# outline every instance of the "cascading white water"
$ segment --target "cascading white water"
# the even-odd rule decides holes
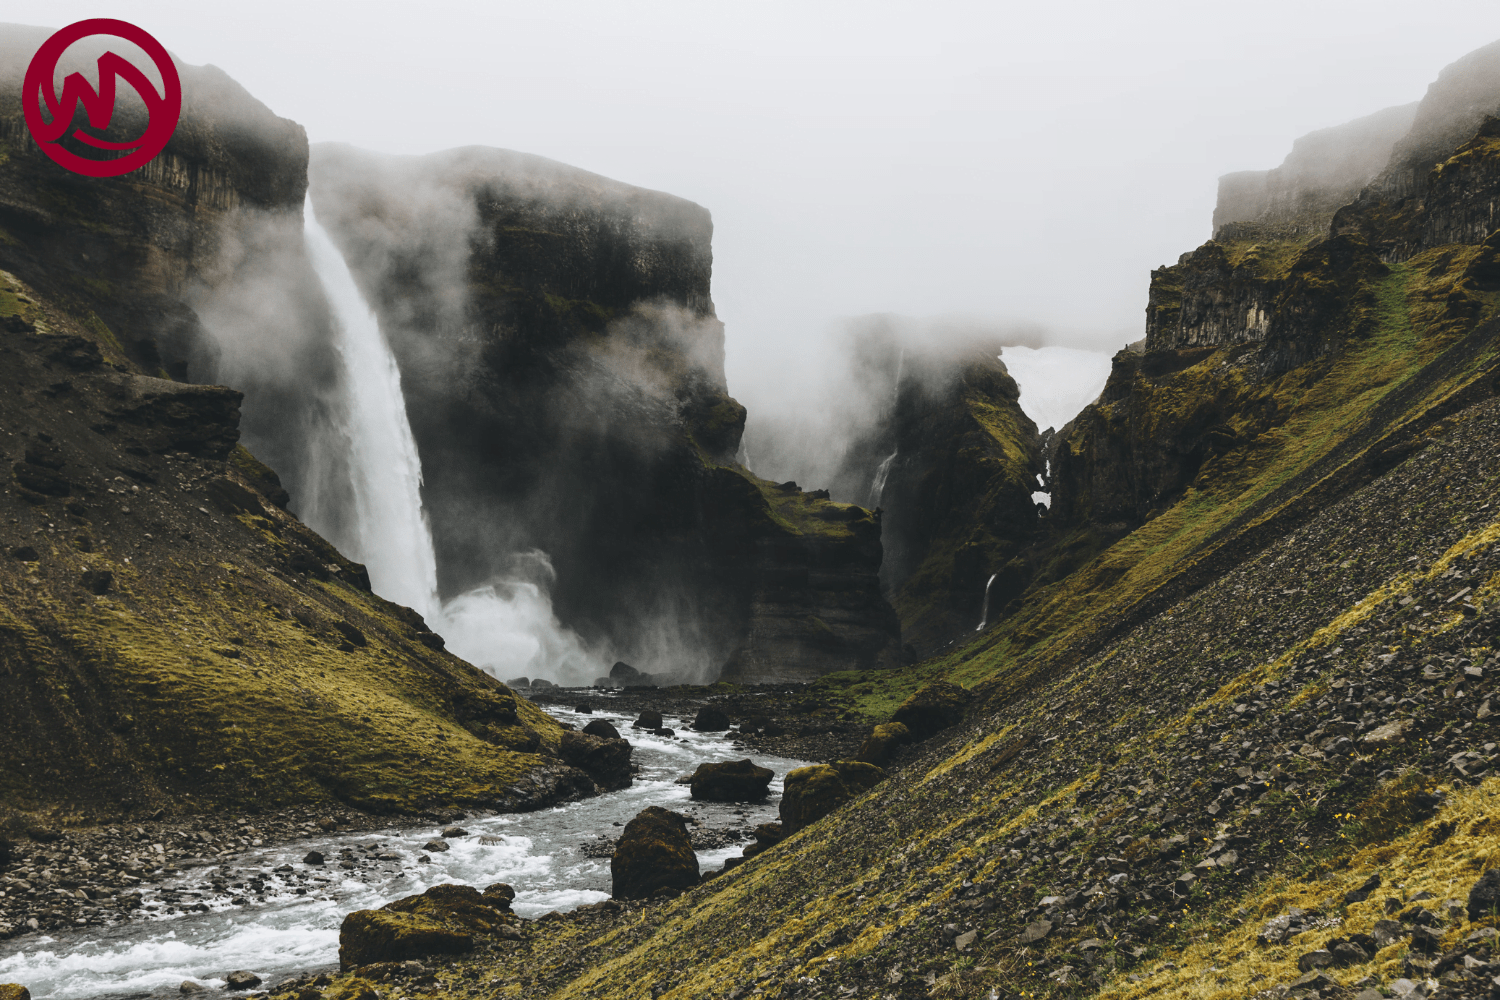
[[[532,579],[502,580],[473,589],[445,603],[440,600],[433,537],[421,500],[422,471],[419,455],[408,418],[396,360],[374,314],[362,296],[343,257],[324,228],[317,222],[310,197],[305,206],[305,242],[332,309],[338,329],[335,342],[346,390],[347,426],[356,523],[350,556],[366,565],[375,592],[417,610],[447,641],[447,649],[504,680],[522,673],[568,684],[589,684],[602,673],[607,659],[591,653],[575,633],[561,626],[553,614],[548,593]],[[532,569],[530,577],[550,578],[553,570],[545,553],[531,551],[519,559]],[[325,528],[311,518],[314,530]]]
[[[872,504],[876,505],[880,504],[889,475],[890,469],[899,453],[899,447],[896,447],[891,454],[884,459],[877,468],[872,485]],[[898,365],[892,393],[892,413],[894,417],[896,405],[899,400],[900,384],[904,369],[904,358],[905,348],[902,346],[898,355]]]
[[[992,574],[985,586],[982,608],[981,620],[975,631],[982,631],[987,626],[988,620],[988,613],[990,594],[990,589],[998,574]]]
[[[347,430],[351,445],[350,465],[354,484],[357,551],[347,554],[367,566],[373,589],[389,600],[404,604],[433,620],[440,611],[432,533],[422,510],[420,460],[407,415],[397,365],[374,314],[364,300],[343,257],[315,217],[310,198],[305,205],[305,234],[307,249],[338,323],[335,344],[344,372],[349,414]]]
[[[894,451],[883,460],[878,467],[872,485],[872,503],[879,505],[889,474],[890,469],[899,452]]]

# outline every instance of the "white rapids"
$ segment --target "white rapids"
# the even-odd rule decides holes
[[[627,729],[630,720],[602,713],[588,716],[552,709],[553,716],[580,726],[593,718],[609,718],[635,746],[633,760],[643,768],[630,789],[532,812],[462,820],[467,836],[451,838],[448,852],[423,852],[422,846],[440,832],[435,826],[316,836],[248,852],[235,860],[236,879],[263,878],[267,890],[262,900],[247,891],[240,906],[203,892],[210,912],[167,912],[156,888],[150,889],[140,917],[117,926],[27,936],[0,943],[0,981],[26,984],[35,998],[115,998],[177,995],[183,979],[221,987],[228,971],[250,970],[270,985],[293,973],[336,968],[339,924],[349,911],[375,907],[446,881],[481,887],[507,881],[518,891],[513,909],[525,919],[606,899],[610,889],[610,860],[584,854],[583,843],[602,836],[617,837],[623,824],[649,805],[661,805],[700,819],[703,827],[741,830],[746,839],[733,846],[698,853],[702,870],[721,867],[725,858],[739,854],[755,824],[775,821],[784,773],[807,762],[743,752],[728,736],[679,730],[678,740]],[[776,772],[767,802],[742,805],[691,802],[689,788],[673,781],[705,762],[748,758]],[[369,848],[378,844],[381,853],[400,855],[400,860],[348,873],[336,866],[342,847]],[[169,888],[199,890],[215,867],[189,868],[161,883]],[[303,896],[277,891],[306,883],[272,871],[282,865],[325,881]],[[329,863],[317,869],[301,862],[310,849],[324,852]],[[668,720],[667,725],[686,726],[690,720]],[[415,862],[425,853],[431,863]]]

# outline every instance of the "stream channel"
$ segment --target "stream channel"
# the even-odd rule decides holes
[[[605,712],[583,715],[551,707],[550,714],[579,728],[595,717],[610,720],[634,746],[632,760],[641,767],[631,788],[528,813],[469,818],[459,823],[468,835],[449,838],[448,852],[422,850],[448,824],[312,836],[248,851],[232,860],[235,884],[264,880],[263,896],[242,889],[220,894],[210,882],[219,866],[209,864],[159,876],[145,890],[145,905],[134,918],[112,927],[23,936],[0,944],[0,981],[25,984],[34,998],[134,998],[175,995],[188,978],[219,992],[229,971],[255,971],[268,987],[295,973],[336,970],[339,926],[347,912],[374,907],[447,881],[483,886],[504,881],[517,889],[514,912],[527,919],[609,898],[610,857],[589,857],[584,843],[620,834],[622,826],[648,805],[661,805],[698,819],[700,830],[731,830],[744,834],[734,845],[698,852],[701,870],[718,868],[748,842],[754,825],[775,821],[785,773],[808,762],[745,752],[733,744],[733,733],[694,733],[685,718],[664,720],[679,733],[675,740],[628,728],[632,720]],[[691,802],[688,786],[674,783],[702,763],[748,758],[775,772],[767,801],[750,805]],[[343,848],[353,848],[360,857],[395,857],[346,872],[337,865]],[[321,868],[304,864],[302,859],[316,849],[329,859]],[[161,898],[162,890],[175,890],[176,913]],[[208,912],[188,912],[180,908],[202,904]]]

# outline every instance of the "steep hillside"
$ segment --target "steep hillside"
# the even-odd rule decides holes
[[[1471,891],[1495,861],[1492,762],[1500,730],[1493,704],[1500,670],[1500,519],[1494,443],[1500,436],[1500,402],[1491,400],[1457,412],[1424,434],[1422,452],[1313,517],[1218,579],[1132,627],[1108,648],[1019,693],[990,689],[963,726],[902,755],[886,781],[852,804],[674,900],[652,904],[610,902],[524,926],[519,941],[428,965],[447,995],[663,997],[1048,996],[1278,997],[1442,977],[1442,997],[1487,996],[1496,916],[1484,901],[1466,913]],[[402,981],[401,968],[377,966],[355,974]]]
[[[518,808],[593,789],[588,777],[543,754],[557,745],[560,727],[493,679],[447,653],[415,613],[371,595],[364,572],[281,508],[277,477],[237,444],[240,392],[221,387],[187,385],[140,374],[117,350],[93,315],[83,321],[13,275],[0,273],[0,443],[6,475],[0,503],[0,689],[6,723],[0,727],[0,799],[7,809],[74,819],[337,800],[377,811],[411,811],[453,803]]]

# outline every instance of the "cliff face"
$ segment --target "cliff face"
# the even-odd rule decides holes
[[[887,559],[882,576],[893,593],[906,640],[921,652],[973,631],[986,616],[986,598],[993,617],[1028,584],[1029,575],[1017,557],[1038,525],[1037,504],[1031,499],[1045,470],[1037,428],[1018,406],[1019,391],[997,355],[997,347],[975,345],[951,355],[927,356],[909,351],[893,415],[894,459],[888,467],[882,495]]]
[[[829,670],[892,663],[897,631],[875,583],[879,539],[849,524],[873,523],[864,512],[831,505],[811,518],[844,525],[838,532],[798,531],[772,516],[776,499],[734,467],[745,410],[728,395],[723,372],[723,331],[709,299],[711,222],[699,206],[527,155],[471,148],[407,161],[328,146],[314,151],[313,202],[349,261],[395,352],[425,476],[423,496],[436,540],[441,587],[449,595],[516,576],[516,554],[539,549],[551,557],[553,606],[560,619],[597,648],[646,670],[713,680],[726,665],[741,679],[814,677]],[[822,500],[798,494],[797,504],[815,512]]]
[[[176,63],[185,95],[179,125],[163,153],[140,170],[117,178],[89,178],[67,172],[38,150],[23,121],[19,100],[22,73],[50,29],[0,25],[0,266],[23,278],[80,317],[94,317],[130,361],[153,375],[203,383],[230,383],[246,393],[242,422],[247,443],[279,471],[296,499],[338,493],[345,471],[314,459],[339,450],[316,445],[328,432],[337,394],[337,366],[326,303],[304,255],[301,210],[307,185],[308,148],[302,126],[277,116],[216,67]],[[140,133],[142,110],[125,87],[106,137],[124,139]],[[92,75],[95,57],[84,42],[74,66]]]
[[[1281,165],[1269,171],[1243,171],[1219,178],[1218,197],[1212,221],[1215,234],[1228,224],[1251,222],[1275,226],[1287,235],[1310,234],[1322,231],[1332,213],[1350,201],[1385,168],[1398,141],[1409,133],[1418,114],[1418,103],[1390,108],[1342,125],[1316,131],[1296,140],[1290,153]]]

